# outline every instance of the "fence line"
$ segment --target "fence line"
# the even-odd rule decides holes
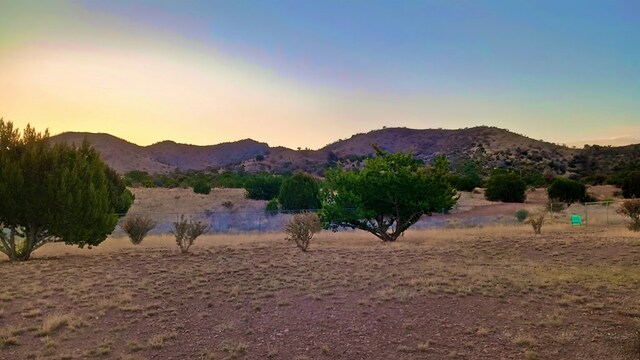
[[[173,224],[180,215],[210,224],[212,233],[251,233],[280,232],[293,215],[302,211],[318,211],[318,209],[306,210],[291,210],[269,211],[230,209],[214,210],[186,213],[173,211],[165,212],[130,212],[129,215],[137,215],[148,216],[157,222],[157,226],[151,233],[160,234],[169,233],[173,228]],[[629,220],[615,211],[623,201],[620,201],[605,201],[574,204],[560,212],[553,212],[550,221],[557,223],[565,223],[571,227],[570,217],[573,213],[580,215],[584,221],[583,226],[625,226]],[[514,225],[519,224],[514,214],[464,216],[464,212],[457,213],[454,211],[450,214],[434,213],[433,216],[423,216],[412,228],[416,229],[425,228],[477,227],[496,225]],[[122,234],[122,229],[118,227],[115,233]]]

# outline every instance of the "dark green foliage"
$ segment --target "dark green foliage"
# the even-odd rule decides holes
[[[319,192],[319,185],[317,181],[313,176],[304,173],[298,172],[291,177],[284,180],[281,185],[278,200],[278,201],[283,210],[302,210],[317,209],[320,207]]]
[[[124,179],[114,170],[108,167],[106,172],[108,183],[110,200],[114,207],[115,213],[120,217],[125,215],[135,200],[135,196],[126,188]]]
[[[526,185],[522,179],[517,174],[511,173],[493,173],[486,183],[486,189],[485,196],[487,200],[493,201],[512,202],[521,203],[525,201],[526,197]]]
[[[8,230],[8,235],[0,231],[0,250],[12,260],[28,260],[33,250],[48,242],[59,241],[80,246],[97,246],[115,229],[118,218],[115,212],[116,206],[125,213],[131,204],[122,181],[100,160],[99,154],[85,142],[78,148],[63,143],[52,146],[48,145],[48,132],[38,133],[28,125],[21,135],[11,122],[0,121],[0,197],[2,204],[0,211],[0,228]]]
[[[325,226],[334,230],[342,227],[346,227],[368,231],[385,242],[394,241],[425,214],[450,210],[456,203],[455,191],[447,181],[448,171],[448,164],[445,157],[436,161],[433,167],[428,171],[415,160],[411,153],[403,153],[387,154],[376,148],[378,156],[365,161],[365,166],[361,171],[334,169],[326,172],[326,188],[323,192],[323,205],[321,217]]]
[[[198,194],[202,194],[206,195],[210,193],[211,189],[211,186],[208,184],[204,182],[197,182],[193,187],[193,191]]]
[[[146,236],[157,224],[154,220],[146,216],[136,215],[132,215],[127,217],[121,227],[127,234],[134,245],[140,244]]]
[[[450,174],[449,180],[452,186],[456,189],[460,191],[465,191],[472,192],[475,188],[484,186],[477,164],[468,160],[466,163],[461,164],[456,174]]]
[[[278,213],[280,209],[280,205],[277,198],[273,198],[267,203],[265,211],[269,214],[271,214],[273,215]]]
[[[519,209],[521,210],[516,211],[515,216],[518,222],[524,222],[527,218],[529,214],[529,212],[528,211],[524,209]]]
[[[622,182],[622,193],[625,198],[640,198],[640,171],[634,171],[625,176]]]
[[[127,172],[124,177],[125,184],[128,186],[137,187],[145,187],[152,188],[156,186],[153,177],[145,171],[141,171],[133,170],[134,171]]]
[[[265,173],[262,173],[249,177],[246,181],[244,186],[246,190],[246,197],[250,199],[259,200],[269,200],[278,196],[283,179],[281,176]]]
[[[583,201],[587,195],[585,185],[577,181],[561,177],[556,177],[548,188],[547,191],[549,200],[555,202],[561,202],[569,206],[575,202]]]

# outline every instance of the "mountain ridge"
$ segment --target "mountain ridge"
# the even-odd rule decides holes
[[[585,149],[577,149],[541,140],[537,140],[507,130],[489,126],[477,126],[460,129],[414,129],[403,127],[391,127],[355,134],[347,139],[340,139],[317,150],[303,149],[295,150],[280,146],[271,147],[266,143],[248,138],[236,141],[210,145],[194,145],[165,140],[146,146],[141,146],[106,133],[65,132],[51,137],[51,143],[64,141],[78,144],[85,138],[94,146],[106,163],[121,173],[137,170],[153,173],[163,173],[193,170],[197,171],[222,169],[253,172],[263,171],[282,172],[304,171],[320,175],[327,166],[360,167],[364,159],[374,155],[372,144],[379,146],[382,150],[391,152],[412,151],[416,157],[428,163],[436,156],[446,154],[452,164],[472,160],[487,168],[504,167],[523,167],[542,172],[550,172],[561,175],[585,171],[595,160],[600,161],[609,154],[615,154],[624,161],[622,154],[629,152],[635,153],[640,144],[614,147],[620,151],[611,151],[612,147],[590,146]]]

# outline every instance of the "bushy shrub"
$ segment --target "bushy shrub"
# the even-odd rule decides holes
[[[298,172],[291,177],[284,180],[280,188],[278,200],[283,210],[302,210],[317,209],[320,207],[319,192],[319,185],[316,179],[312,176],[301,172]]]
[[[518,222],[522,223],[523,222],[526,220],[529,214],[529,212],[528,211],[524,209],[519,209],[521,210],[516,211],[515,216]]]
[[[250,199],[259,200],[271,200],[279,195],[281,185],[283,181],[282,176],[275,175],[271,174],[261,173],[247,179],[244,185],[246,191],[245,196]]]
[[[123,229],[127,234],[134,245],[140,244],[146,236],[157,224],[154,220],[146,216],[136,215],[129,215],[125,220],[122,226]]]
[[[290,222],[285,225],[285,232],[287,235],[286,240],[294,242],[298,248],[300,248],[303,252],[307,251],[310,242],[315,233],[319,232],[322,228],[320,219],[316,213],[308,212],[304,213],[294,214]]]
[[[566,209],[566,204],[563,202],[558,201],[550,199],[547,203],[546,206],[546,210],[549,212],[553,213],[557,213],[561,212]]]
[[[208,184],[204,182],[199,182],[195,184],[193,188],[193,191],[198,194],[202,194],[206,195],[210,193],[211,189],[211,186]]]
[[[617,211],[620,214],[624,216],[629,217],[631,221],[628,225],[628,228],[633,231],[640,231],[640,199],[633,199],[625,201]]]
[[[234,203],[231,201],[224,201],[221,205],[227,209],[232,209],[234,207]]]
[[[561,177],[556,177],[548,188],[547,191],[548,197],[550,201],[565,203],[569,207],[572,203],[586,200],[587,195],[586,190],[586,186],[578,181],[573,180]]]
[[[519,203],[525,202],[526,197],[526,185],[522,179],[517,175],[513,173],[498,173],[492,175],[486,183],[485,199],[492,201],[512,202]]]
[[[625,177],[622,182],[622,195],[626,198],[640,198],[640,171],[635,171],[637,172],[632,172]]]
[[[541,230],[546,216],[546,212],[541,213],[536,215],[532,215],[527,222],[527,223],[531,224],[535,234],[537,235],[541,234]]]
[[[265,211],[269,214],[272,215],[274,215],[278,213],[280,209],[280,205],[277,198],[273,198],[267,203]]]
[[[177,245],[178,245],[182,253],[187,253],[189,249],[194,242],[196,238],[205,233],[209,230],[209,226],[203,224],[202,222],[191,219],[186,220],[183,214],[178,219],[174,224],[174,229],[171,233],[175,236]]]

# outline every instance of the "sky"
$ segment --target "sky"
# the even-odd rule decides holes
[[[175,1],[155,0],[0,0],[0,116],[23,128],[28,122],[38,129],[48,128],[52,134],[68,131],[106,132],[143,146],[164,140],[204,145],[250,138],[273,145],[316,149],[334,141],[384,127],[435,128],[455,129],[483,125],[496,126],[537,139],[560,143],[623,138],[640,139],[640,1],[592,0],[431,0],[423,1],[337,0]]]

